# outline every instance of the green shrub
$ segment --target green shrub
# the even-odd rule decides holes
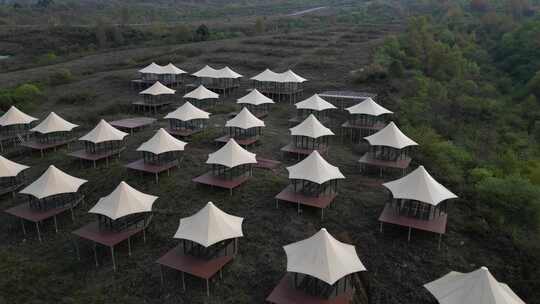
[[[66,69],[61,69],[56,71],[51,75],[49,77],[49,84],[55,86],[53,85],[58,85],[65,84],[71,82],[74,78],[70,70]]]

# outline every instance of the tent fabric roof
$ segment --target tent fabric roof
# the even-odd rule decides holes
[[[152,211],[152,205],[159,197],[143,193],[133,188],[125,182],[123,180],[113,192],[106,196],[99,199],[99,200],[89,211],[89,213],[100,214],[108,217],[113,220],[132,214]]]
[[[37,118],[31,116],[24,113],[14,106],[11,106],[0,118],[0,126],[4,126],[3,127],[12,125],[23,124],[28,124],[32,122],[37,120]]]
[[[235,117],[227,121],[225,125],[227,127],[235,127],[243,129],[248,129],[258,127],[265,127],[265,123],[261,120],[252,114],[248,109],[244,107]]]
[[[474,271],[467,273],[451,272],[444,276],[423,286],[437,299],[440,304],[526,304],[510,288],[509,286],[503,283],[499,283],[493,276],[486,267],[482,267]]]
[[[22,194],[26,194],[31,195],[38,199],[42,199],[54,195],[66,193],[73,193],[77,192],[81,185],[87,182],[87,180],[71,176],[56,168],[55,166],[51,165],[38,179],[19,192]]]
[[[175,66],[174,64],[170,63],[167,65],[162,67],[162,74],[178,75],[187,73],[185,71]]]
[[[148,74],[162,74],[162,71],[163,67],[159,65],[154,62],[151,63],[151,64],[139,70],[139,73]]]
[[[185,102],[185,103],[174,111],[167,114],[164,118],[167,119],[175,119],[183,121],[188,121],[196,119],[209,119],[210,113],[202,110],[193,105],[189,102]]]
[[[46,134],[56,132],[68,132],[79,126],[67,121],[61,117],[56,114],[55,112],[51,112],[46,118],[35,127],[29,131],[38,132],[42,134]]]
[[[457,198],[457,196],[435,180],[425,169],[423,166],[419,166],[419,167],[407,175],[399,179],[382,184],[392,192],[394,198],[399,199],[406,199],[415,200],[427,203],[434,206],[445,200],[450,199]]]
[[[362,114],[374,116],[379,116],[385,114],[393,114],[393,112],[383,107],[378,104],[371,98],[366,98],[366,99],[359,103],[346,109],[350,114]]]
[[[79,139],[80,140],[92,142],[97,144],[98,143],[110,141],[117,141],[124,140],[122,139],[129,134],[115,128],[105,121],[106,120],[101,119],[94,129],[93,129],[88,133],[84,136]]]
[[[12,161],[0,155],[0,177],[14,177],[18,175],[21,172],[31,167],[24,165]]]
[[[372,135],[364,137],[372,146],[385,146],[392,147],[398,149],[402,149],[409,146],[414,146],[418,145],[417,143],[402,133],[394,123],[395,122],[390,122],[387,126],[376,133]]]
[[[252,80],[260,81],[265,82],[278,82],[280,78],[280,75],[277,73],[269,69],[267,69],[262,72],[250,78]]]
[[[306,136],[312,138],[317,138],[325,136],[335,135],[330,129],[326,127],[321,123],[319,121],[313,114],[310,114],[305,120],[296,126],[290,129],[291,135],[298,136]]]
[[[267,97],[261,93],[256,89],[253,89],[251,92],[241,98],[237,99],[237,103],[240,104],[251,104],[256,106],[264,104],[271,104],[275,103],[272,99]]]
[[[290,69],[280,75],[281,77],[280,81],[278,82],[287,83],[302,83],[308,80],[304,78],[295,73],[291,70]]]
[[[159,82],[160,81],[156,81],[153,85],[146,89],[140,92],[139,94],[144,95],[150,95],[154,96],[163,95],[168,95],[175,94],[176,91],[167,87]]]
[[[256,154],[250,152],[241,147],[234,139],[230,139],[224,146],[217,151],[213,153],[209,154],[206,164],[215,164],[222,165],[229,168],[232,168],[240,165],[257,163],[256,158]]]
[[[154,136],[147,141],[141,144],[137,149],[137,151],[144,151],[152,153],[158,155],[166,152],[179,151],[183,151],[187,143],[184,142],[172,136],[161,127],[154,135]]]
[[[367,270],[360,260],[353,245],[343,243],[337,240],[323,227],[319,232],[307,239],[291,244],[284,246],[287,257],[287,272],[293,272],[300,273],[312,276],[332,285],[340,279],[349,274]]]
[[[219,78],[235,79],[243,77],[244,76],[234,71],[227,66],[223,68],[218,70],[219,74]]]
[[[292,166],[286,168],[289,173],[289,179],[294,179],[307,180],[318,184],[322,184],[328,181],[338,179],[344,179],[345,177],[341,172],[338,167],[332,165],[327,162],[317,151],[313,151],[310,155],[303,160],[296,164]]]
[[[202,69],[192,74],[193,76],[203,78],[219,78],[219,71],[208,65],[205,65]]]
[[[218,99],[220,95],[208,89],[202,85],[199,85],[198,87],[190,92],[189,92],[182,97],[186,98],[190,98],[198,100],[211,99]]]
[[[233,238],[243,237],[243,233],[242,228],[243,218],[231,215],[224,212],[217,207],[212,202],[208,202],[206,206],[190,217],[182,218],[178,229],[174,236],[177,239],[186,239],[197,243],[205,247],[208,247],[221,241]]]
[[[336,107],[322,98],[317,94],[314,94],[309,98],[295,104],[296,109],[305,109],[317,111],[321,111],[331,109],[336,109]]]

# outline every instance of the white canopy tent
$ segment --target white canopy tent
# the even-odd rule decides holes
[[[21,172],[31,167],[24,165],[12,161],[0,155],[0,178],[7,177],[15,177]]]
[[[248,164],[252,164],[257,163],[256,154],[250,152],[241,147],[234,139],[230,139],[222,148],[217,151],[213,153],[209,154],[208,159],[206,162],[208,164],[214,164],[221,165],[226,167],[231,168],[242,165]]]
[[[274,104],[274,101],[270,98],[267,97],[261,93],[256,89],[252,89],[251,92],[241,98],[237,99],[237,103],[240,104],[250,104],[256,106],[258,106],[264,104]]]
[[[378,104],[371,98],[366,98],[366,99],[359,103],[346,109],[350,114],[361,114],[373,116],[379,116],[385,114],[393,114],[393,112],[383,107]]]
[[[398,149],[402,149],[410,146],[414,146],[419,145],[411,139],[401,132],[394,122],[390,122],[387,126],[378,132],[370,136],[364,137],[372,146],[385,146],[394,148]]]
[[[225,127],[234,127],[242,129],[247,129],[259,127],[265,127],[265,123],[261,120],[252,114],[248,109],[244,107],[235,117],[227,121]]]
[[[151,64],[139,70],[138,72],[142,74],[162,74],[163,68],[164,67],[157,64],[154,62],[151,63]]]
[[[423,166],[419,166],[419,167],[407,175],[397,180],[389,182],[383,184],[383,186],[390,190],[395,199],[406,199],[420,201],[431,205],[436,206],[443,201],[449,199],[457,198],[457,196],[435,180],[425,169]]]
[[[32,122],[37,120],[37,118],[31,116],[24,113],[14,106],[11,106],[0,118],[0,126],[4,127],[14,125],[24,125],[32,123]]]
[[[137,149],[137,151],[143,151],[152,153],[157,155],[168,152],[179,151],[184,151],[185,147],[188,144],[172,136],[162,128],[160,128],[154,135],[154,136],[147,141],[141,144]]]
[[[242,77],[244,76],[234,71],[227,66],[223,68],[218,70],[217,69],[219,77],[216,78],[234,79],[237,79]]]
[[[29,130],[35,132],[43,134],[47,134],[57,132],[68,132],[79,126],[67,121],[61,117],[56,114],[55,112],[51,112],[46,118],[35,127]]]
[[[229,239],[243,237],[243,233],[242,228],[243,218],[231,215],[224,212],[217,207],[212,202],[206,203],[208,204],[191,217],[181,218],[179,227],[173,238],[178,239],[186,239],[197,243],[205,247],[208,247],[221,241]]]
[[[470,273],[451,272],[444,276],[423,286],[437,299],[440,304],[526,304],[510,288],[509,286],[496,280],[486,267],[482,267]]]
[[[280,78],[278,73],[275,72],[269,69],[267,69],[262,72],[250,78],[252,80],[254,80],[262,82],[278,82]]]
[[[220,95],[208,89],[202,85],[199,85],[197,88],[188,93],[183,96],[185,98],[190,98],[198,100],[211,99],[218,99]]]
[[[307,180],[318,184],[322,184],[328,181],[338,179],[344,179],[345,177],[341,172],[339,168],[328,163],[317,151],[313,151],[310,155],[300,162],[292,166],[287,167],[289,174],[289,179],[294,179]]]
[[[316,112],[332,109],[336,109],[336,107],[322,98],[317,94],[314,94],[309,98],[295,104],[296,109],[303,109],[307,110],[318,111]]]
[[[167,65],[162,67],[161,72],[162,70],[162,74],[177,75],[185,74],[188,73],[174,65],[175,64],[170,63]]]
[[[59,194],[69,193],[73,193],[77,192],[81,185],[82,185],[88,181],[86,180],[71,176],[56,168],[55,166],[51,165],[38,179],[19,192],[22,194],[27,194],[33,196],[38,199],[42,199],[48,197]]]
[[[115,128],[105,121],[106,120],[101,119],[94,129],[93,129],[88,133],[84,136],[78,140],[93,142],[92,143],[96,144],[104,142],[113,141],[121,141],[124,137],[128,135],[128,133],[123,132]]]
[[[171,95],[175,94],[176,91],[167,87],[159,82],[160,81],[156,81],[153,85],[146,89],[140,92],[139,94],[144,95],[158,96],[161,95]]]
[[[288,71],[284,72],[279,75],[280,77],[278,81],[284,83],[302,83],[307,81],[308,80],[304,78],[295,73],[291,70],[286,70]]]
[[[185,103],[174,111],[167,114],[164,118],[167,119],[175,119],[183,121],[188,121],[196,119],[209,119],[210,113],[200,109],[193,105],[189,102],[185,102]]]
[[[319,232],[307,239],[291,244],[284,246],[287,257],[287,271],[310,275],[332,285],[345,276],[353,273],[367,270],[358,257],[354,246],[340,242],[327,232],[326,228],[322,228]]]
[[[310,114],[303,122],[294,127],[290,129],[291,135],[296,136],[304,136],[312,138],[318,138],[324,136],[328,136],[335,135],[331,130],[327,128],[322,124],[319,121],[313,114]]]
[[[141,192],[129,186],[126,182],[122,181],[112,193],[107,196],[100,198],[98,202],[89,211],[89,213],[100,214],[105,216],[113,220],[132,214],[152,211],[152,205],[158,198],[157,196],[149,195]]]
[[[215,69],[212,67],[208,65],[205,65],[202,69],[192,74],[193,76],[201,78],[219,78],[219,74],[220,74],[219,70]]]

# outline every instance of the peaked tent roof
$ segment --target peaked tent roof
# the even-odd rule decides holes
[[[175,75],[184,74],[187,73],[183,70],[175,66],[174,64],[170,63],[167,65],[162,67],[162,74],[166,74]]]
[[[219,74],[220,74],[219,70],[215,69],[212,67],[208,65],[205,65],[202,69],[192,74],[194,76],[202,78],[219,78]]]
[[[148,74],[162,74],[163,65],[162,67],[154,62],[151,63],[151,64],[139,70],[139,73]]]
[[[173,238],[191,240],[205,247],[210,246],[221,241],[233,238],[243,237],[242,224],[243,218],[231,215],[224,212],[217,207],[212,202],[208,202],[206,206],[190,217],[182,218],[178,229]]]
[[[344,179],[345,177],[341,172],[338,167],[332,165],[327,162],[317,151],[313,151],[310,155],[303,160],[296,164],[292,166],[287,167],[289,174],[289,179],[296,179],[307,180],[318,184],[322,184],[328,181],[338,179]]]
[[[31,131],[38,132],[42,134],[46,134],[56,132],[68,132],[79,126],[67,121],[61,117],[56,114],[55,112],[51,112],[46,118],[35,127],[30,130]]]
[[[393,123],[395,122],[390,122],[387,126],[376,133],[372,135],[364,137],[371,145],[376,146],[387,146],[392,147],[398,149],[402,149],[409,146],[414,146],[418,145],[417,143],[402,133],[400,129]]]
[[[379,116],[385,114],[393,114],[393,112],[383,107],[376,103],[373,99],[368,97],[366,99],[359,103],[346,109],[350,114],[362,114],[374,116]]]
[[[51,165],[38,179],[20,191],[20,193],[34,196],[38,199],[42,199],[54,195],[66,193],[73,193],[77,192],[81,185],[87,182],[87,180],[71,176],[56,168],[55,166]]]
[[[113,192],[106,196],[99,199],[99,200],[89,211],[89,213],[100,214],[108,217],[113,220],[132,214],[146,212],[151,212],[153,204],[158,197],[156,196],[145,194],[133,188],[125,182],[123,180]]]
[[[280,74],[280,78],[279,82],[286,83],[302,83],[308,80],[304,78],[295,73],[291,70],[290,69]]]
[[[442,304],[526,304],[510,288],[509,286],[503,283],[499,283],[492,275],[486,267],[482,267],[470,273],[451,272],[444,276],[423,286]]]
[[[310,97],[309,98],[295,104],[296,109],[307,109],[317,111],[321,111],[331,109],[336,109],[336,107],[322,98],[317,94],[315,94]]]
[[[160,81],[156,81],[153,85],[146,89],[140,92],[139,94],[144,95],[150,95],[154,96],[163,95],[168,95],[175,94],[176,91],[167,87],[159,82]]]
[[[206,164],[217,164],[225,166],[230,168],[246,164],[257,163],[256,158],[256,154],[250,152],[241,147],[234,139],[230,139],[224,146],[217,151],[213,153],[209,154]]]
[[[457,198],[457,196],[435,180],[425,169],[423,166],[419,166],[419,167],[407,175],[399,179],[382,184],[392,192],[394,198],[401,199],[408,199],[420,201],[436,206],[441,202],[448,199]]]
[[[183,151],[187,143],[184,142],[172,136],[161,127],[154,135],[154,136],[147,141],[141,144],[137,149],[137,151],[144,151],[149,152],[155,154],[161,154],[166,152],[177,151]]]
[[[265,82],[278,82],[280,78],[280,74],[273,71],[267,68],[262,72],[250,78],[252,80],[260,81]]]
[[[185,98],[191,98],[199,100],[208,99],[215,99],[219,98],[219,94],[216,93],[208,89],[202,85],[199,85],[197,88],[188,93],[183,96]]]
[[[207,112],[200,109],[188,102],[186,102],[174,111],[167,114],[164,118],[167,119],[175,119],[183,121],[187,121],[195,119],[209,119],[210,113]]]
[[[271,104],[276,103],[270,98],[269,98],[261,93],[256,89],[253,89],[251,92],[244,96],[238,99],[237,98],[237,103],[240,104],[251,104],[256,106],[264,104]]]
[[[261,120],[252,114],[248,109],[244,107],[235,117],[227,121],[225,125],[227,127],[235,127],[243,129],[248,129],[256,127],[265,127],[265,123]]]
[[[23,165],[12,161],[0,155],[0,177],[14,177],[18,175],[21,172],[29,168],[29,166]]]
[[[220,78],[235,79],[243,77],[244,76],[234,71],[227,66],[223,68],[218,70],[219,74],[218,73],[219,77]]]
[[[322,136],[326,136],[335,135],[330,129],[325,127],[313,114],[310,114],[303,122],[294,127],[290,129],[291,134],[297,136],[306,136],[312,138],[317,138]]]
[[[14,106],[11,106],[8,111],[3,114],[0,118],[0,126],[7,126],[21,124],[28,124],[38,119],[24,113]]]
[[[94,143],[98,143],[110,141],[117,141],[124,140],[122,139],[129,134],[115,128],[105,121],[106,120],[101,119],[94,129],[93,129],[88,133],[84,136],[79,139],[80,140],[89,141]]]
[[[360,260],[353,245],[346,244],[339,241],[329,234],[324,227],[318,233],[307,239],[291,244],[284,246],[287,257],[287,271],[305,274],[315,277],[331,285],[343,277],[349,274],[361,271],[365,271],[366,269]]]

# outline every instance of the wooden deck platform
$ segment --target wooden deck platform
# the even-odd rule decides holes
[[[193,182],[219,188],[227,189],[230,191],[230,195],[232,195],[234,189],[240,186],[250,179],[251,176],[244,175],[231,180],[218,177],[214,176],[211,171],[202,175],[192,179]]]
[[[159,173],[166,171],[169,176],[171,169],[179,166],[179,161],[175,160],[165,164],[156,165],[145,163],[143,159],[140,159],[136,161],[125,165],[126,168],[137,171],[153,174],[155,177],[156,185],[159,181]]]
[[[55,231],[58,232],[57,216],[69,210],[71,211],[72,220],[74,216],[73,209],[72,205],[59,208],[50,209],[46,210],[38,210],[30,207],[28,203],[23,203],[16,206],[10,208],[4,211],[4,212],[17,218],[21,219],[22,230],[24,235],[26,235],[26,230],[24,221],[34,222],[38,236],[38,240],[41,242],[42,240],[40,228],[40,223],[48,219],[53,219],[54,223]]]
[[[170,134],[174,136],[185,138],[199,133],[203,131],[205,130],[199,129],[195,130],[189,129],[177,129],[173,130],[169,128],[165,128],[166,131]]]
[[[439,242],[442,235],[446,233],[447,219],[447,214],[442,214],[432,220],[422,220],[398,215],[393,209],[390,205],[386,204],[381,214],[378,219],[380,222],[380,230],[382,233],[383,227],[383,223],[387,223],[401,226],[408,227],[408,242],[411,238],[411,230],[414,229],[426,231],[435,233],[439,234]]]
[[[235,139],[235,140],[239,145],[247,147],[256,143],[259,141],[259,137],[257,136],[258,137],[254,137],[243,139]],[[232,138],[226,135],[218,138],[214,140],[217,143],[222,143],[224,144],[228,142],[228,141]]]
[[[71,138],[64,140],[53,143],[41,143],[34,140],[25,141],[20,144],[23,147],[28,148],[34,150],[39,150],[40,152],[41,157],[43,157],[44,153],[44,151],[52,149],[55,150],[58,148],[65,146],[69,146],[69,144],[73,142],[77,139],[75,138]]]
[[[352,290],[347,292],[347,293],[328,299],[321,298],[310,295],[300,290],[294,288],[293,279],[291,274],[286,274],[266,299],[267,302],[277,304],[347,304],[351,303],[353,296]]]
[[[316,150],[317,151],[322,155],[326,154],[328,152],[328,148],[327,146],[323,146],[317,149],[304,149],[295,147],[293,143],[290,143],[280,149],[283,154],[292,154],[297,155],[298,159],[303,156],[307,156]]]
[[[411,158],[404,159],[392,161],[380,160],[370,157],[369,153],[365,153],[358,161],[361,165],[366,166],[380,167],[380,174],[382,175],[383,168],[396,169],[401,170],[404,176],[405,171],[409,166],[411,162]]]
[[[128,131],[132,134],[137,130],[153,124],[157,121],[155,118],[145,117],[135,117],[133,118],[128,118],[109,122],[109,124],[119,129],[127,130]]]
[[[281,162],[275,160],[263,158],[257,156],[256,158],[257,162],[254,166],[256,168],[267,169],[273,171],[274,171],[281,166]]]
[[[116,264],[114,252],[114,246],[124,241],[128,240],[128,251],[131,256],[131,237],[142,232],[144,241],[146,241],[145,230],[143,227],[137,228],[133,228],[121,231],[100,230],[99,223],[95,221],[84,226],[72,232],[76,236],[94,243],[94,257],[96,266],[99,266],[97,257],[96,244],[99,244],[110,248],[113,266],[113,268],[116,272]],[[80,261],[80,255],[78,243],[75,240],[77,257]]]
[[[121,152],[125,150],[124,146],[123,148],[114,151],[110,151],[102,153],[89,153],[85,150],[79,150],[66,154],[68,155],[75,158],[85,161],[89,161],[93,162],[93,166],[95,169],[97,165],[97,161],[105,159],[107,165],[108,167],[109,158],[116,156],[120,156]]]
[[[219,272],[221,275],[221,270],[229,263],[233,260],[234,256],[232,255],[221,256],[210,260],[206,260],[189,255],[182,254],[181,249],[181,244],[170,250],[156,261],[160,266],[161,281],[164,282],[163,266],[182,272],[182,286],[184,291],[186,290],[185,277],[185,273],[206,280],[207,294],[208,296],[210,291],[209,284],[210,279]]]
[[[334,201],[338,194],[335,193],[328,195],[316,197],[307,196],[297,192],[295,192],[292,185],[289,185],[283,190],[275,196],[276,209],[279,207],[279,201],[293,203],[297,204],[297,212],[300,213],[301,211],[301,205],[317,208],[321,210],[321,219],[324,219],[324,209],[328,207]]]

